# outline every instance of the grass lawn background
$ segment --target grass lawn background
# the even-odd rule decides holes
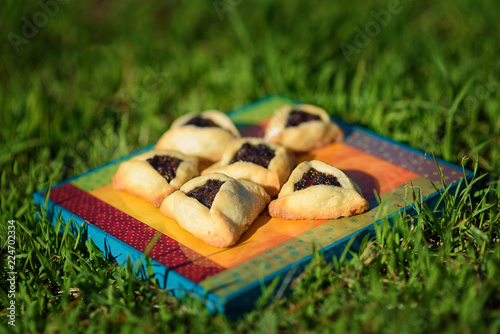
[[[442,1],[369,1],[322,2],[225,0],[217,1],[41,1],[7,1],[2,2],[0,26],[0,120],[1,212],[0,329],[22,332],[107,332],[111,330],[157,332],[286,331],[293,332],[345,330],[360,332],[491,332],[500,331],[500,186],[499,181],[500,165],[500,37],[499,10],[496,2]],[[255,311],[236,321],[209,314],[198,300],[177,301],[147,282],[137,280],[129,269],[108,263],[88,244],[80,245],[72,235],[54,233],[46,217],[36,221],[32,193],[155,142],[175,118],[187,112],[214,109],[228,111],[275,92],[306,102],[319,105],[335,116],[472,169],[477,169],[477,188],[443,196],[442,216],[415,201],[419,210],[418,220],[401,216],[392,227],[383,222],[373,240],[366,240],[351,260],[337,259],[329,266],[319,255],[294,283],[294,293],[287,299],[278,299],[270,289]],[[16,327],[8,326],[7,222],[16,219],[17,310]]]

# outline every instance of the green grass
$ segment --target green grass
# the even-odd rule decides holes
[[[389,9],[386,1],[330,3],[289,1],[220,1],[230,5],[220,18],[213,2],[163,1],[96,1],[63,3],[36,35],[13,48],[8,37],[10,32],[23,38],[23,16],[30,20],[42,9],[37,2],[4,1],[1,14],[0,73],[1,258],[0,329],[22,332],[108,332],[112,331],[177,332],[301,332],[314,331],[399,332],[500,332],[500,207],[500,80],[498,8],[494,2],[440,1],[400,1],[401,13],[393,14],[389,23],[348,61],[340,49],[341,42],[355,46],[356,26],[362,30],[373,18],[369,12]],[[70,233],[57,235],[45,216],[37,222],[31,196],[35,192],[156,141],[174,118],[186,112],[215,108],[228,111],[275,92],[321,106],[340,119],[357,124],[450,161],[477,170],[477,187],[442,195],[443,210],[421,205],[417,193],[414,199],[419,212],[416,218],[403,216],[377,227],[375,238],[364,241],[360,251],[329,265],[319,255],[293,284],[294,291],[287,299],[268,293],[270,301],[236,322],[219,315],[211,316],[198,300],[177,301],[147,281],[135,279],[132,270],[106,262],[90,244],[80,245]],[[17,309],[16,328],[7,326],[7,220],[16,219]]]

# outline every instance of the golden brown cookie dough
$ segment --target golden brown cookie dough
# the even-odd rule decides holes
[[[159,207],[163,200],[190,179],[199,175],[198,170],[198,159],[187,156],[179,152],[171,150],[153,150],[137,156],[120,164],[118,170],[112,179],[112,183],[115,188],[126,191],[134,195],[142,198],[152,203],[155,207]],[[172,166],[177,166],[174,171]]]
[[[213,246],[222,248],[234,245],[266,206],[271,199],[262,187],[252,182],[235,179],[220,173],[213,173],[195,178],[185,184],[178,190],[164,200],[160,208],[161,212],[178,222],[181,227],[206,243]]]
[[[228,145],[220,161],[202,171],[202,175],[214,172],[219,172],[240,180],[246,180],[254,182],[263,186],[270,196],[277,195],[281,187],[286,181],[296,163],[295,159],[283,146],[273,143],[266,142],[261,138],[242,138]],[[253,154],[242,154],[242,148],[249,148]]]
[[[367,211],[369,207],[368,202],[362,197],[360,189],[340,170],[326,163],[316,160],[301,162],[292,172],[289,179],[283,186],[279,194],[277,199],[272,201],[269,205],[269,214],[273,217],[296,220],[304,219],[333,219],[341,217],[347,217]]]
[[[329,116],[324,109],[312,105],[304,104],[299,105],[287,105],[277,110],[270,119],[265,132],[264,138],[268,141],[278,143],[293,151],[300,152],[304,152],[327,145],[334,141],[341,141],[343,138],[343,132],[337,125],[331,121]]]
[[[239,132],[227,115],[219,111],[209,110],[199,114],[191,113],[182,116],[173,122],[169,130],[162,135],[155,147],[157,149],[166,149],[177,150],[185,154],[212,161],[216,161],[220,159],[224,150],[228,144],[241,137]]]

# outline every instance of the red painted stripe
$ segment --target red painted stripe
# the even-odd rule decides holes
[[[156,230],[75,186],[68,183],[51,190],[50,199],[80,217],[138,250],[144,252],[156,234]],[[162,234],[150,252],[150,257],[161,263],[185,277],[197,283],[224,270],[221,266],[208,259],[204,258],[199,254],[166,235]],[[198,260],[192,262],[193,258]]]

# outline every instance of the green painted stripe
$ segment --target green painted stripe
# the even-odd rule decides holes
[[[228,114],[235,124],[243,124],[254,125],[258,123],[268,117],[272,115],[274,111],[283,106],[289,104],[293,104],[298,102],[294,100],[285,96],[279,95],[273,95],[266,98],[261,99],[240,108],[234,110]]]

